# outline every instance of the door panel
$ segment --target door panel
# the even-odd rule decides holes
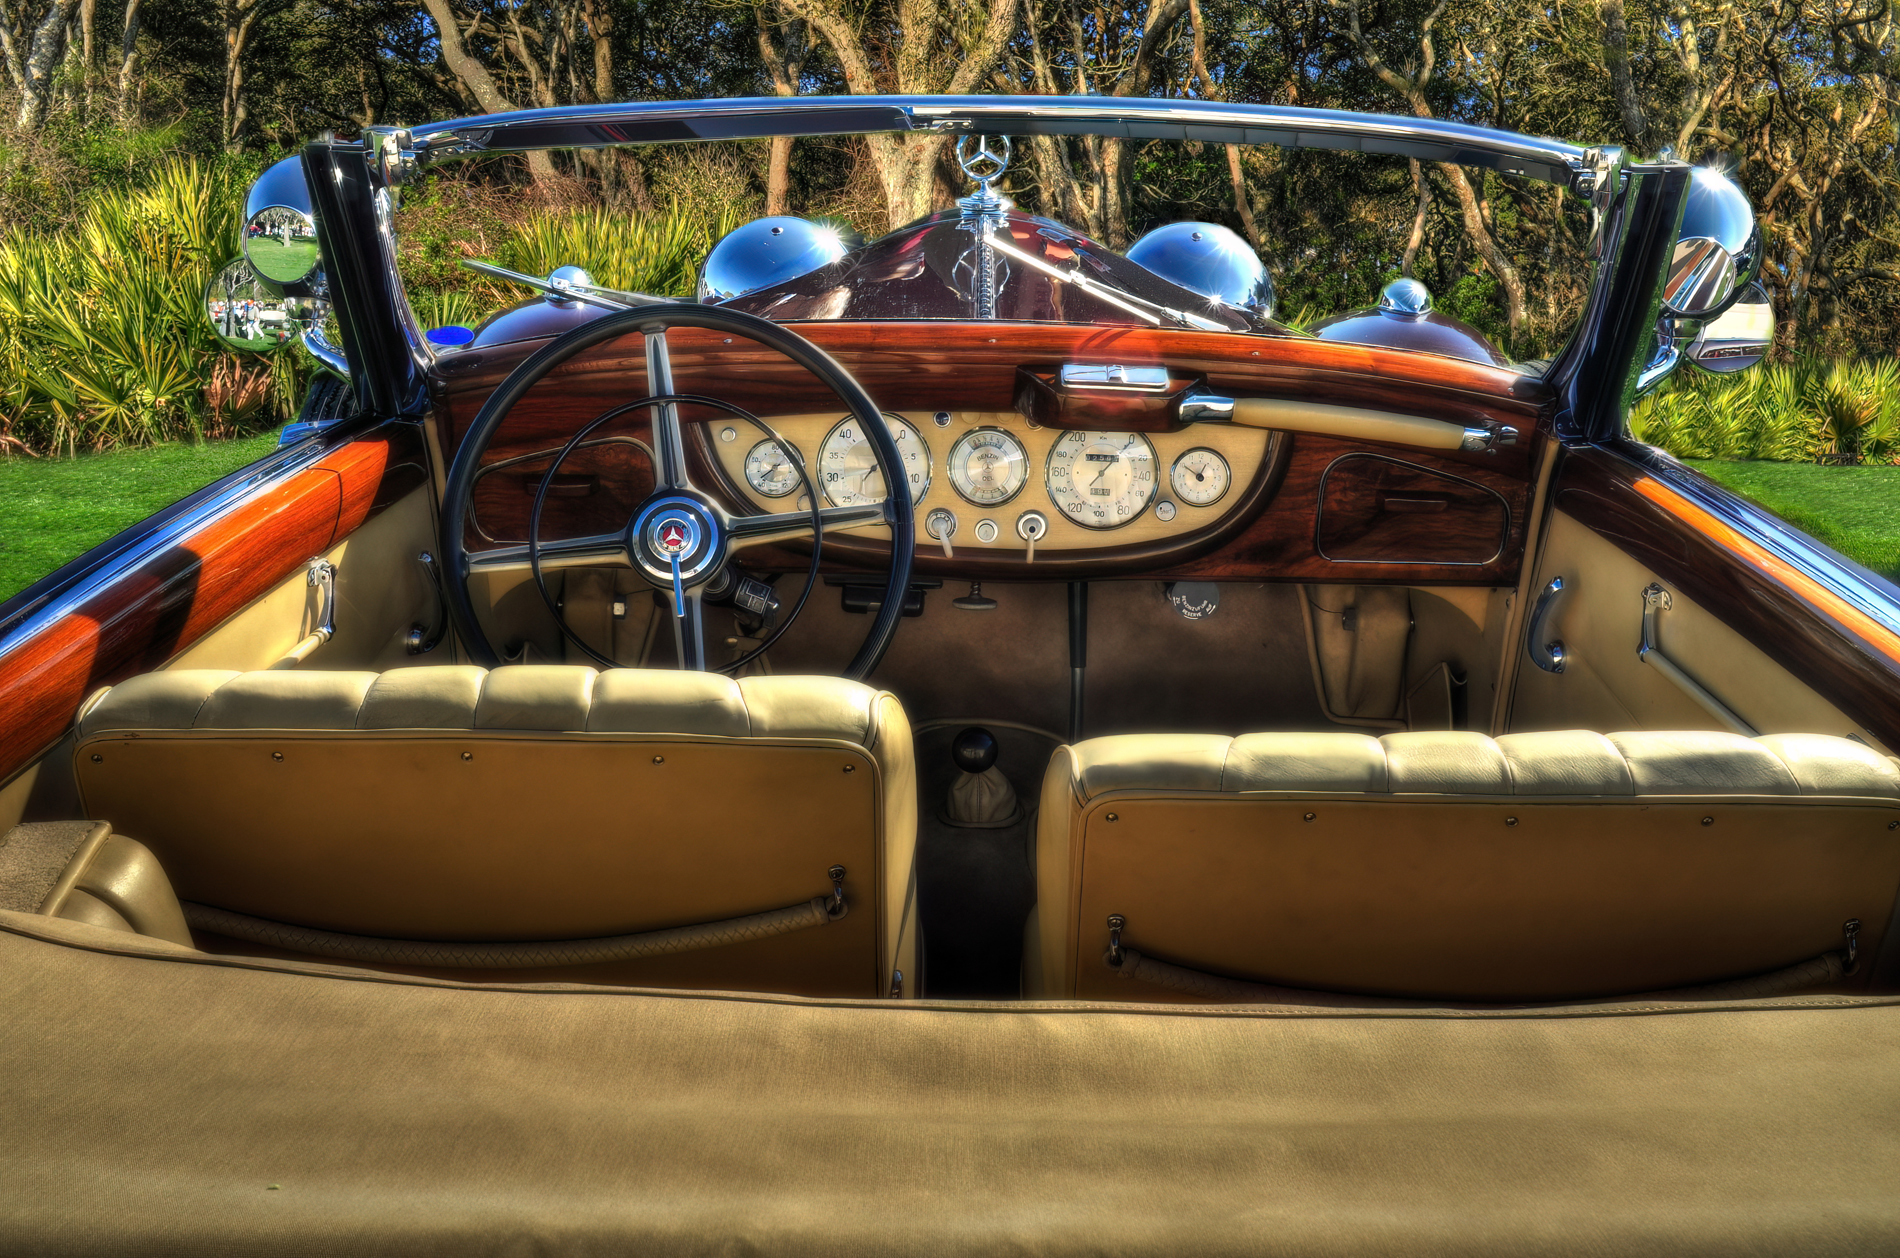
[[[1719,496],[1700,501],[1699,479],[1686,471],[1652,469],[1610,450],[1591,448],[1567,452],[1555,486],[1553,511],[1530,591],[1533,597],[1558,575],[1567,587],[1538,636],[1563,641],[1567,660],[1562,674],[1547,673],[1519,655],[1510,724],[1517,731],[1560,728],[1728,729],[1658,666],[1639,659],[1645,588],[1654,582],[1668,592],[1669,608],[1657,614],[1657,649],[1757,731],[1848,734],[1889,752],[1900,747],[1900,636],[1834,592],[1820,574],[1770,550],[1717,512],[1726,507]],[[1528,634],[1521,631],[1509,650],[1524,652]]]

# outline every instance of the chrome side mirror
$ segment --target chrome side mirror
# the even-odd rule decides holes
[[[256,274],[265,282],[290,288],[308,283],[320,266],[315,222],[301,157],[291,157],[272,166],[253,185],[246,200],[243,248],[246,257]]]
[[[1723,373],[1740,371],[1759,363],[1771,350],[1775,336],[1774,311],[1770,294],[1760,282],[1750,284],[1727,310],[1703,324],[1684,354],[1687,362],[1705,371]]]
[[[1666,313],[1681,318],[1712,318],[1727,309],[1757,274],[1762,253],[1757,222],[1745,194],[1731,179],[1717,171],[1697,166],[1692,170],[1677,242],[1664,279],[1662,305]]]
[[[210,281],[205,292],[205,311],[215,336],[227,348],[246,353],[269,352],[302,333],[298,298],[285,298],[260,281],[253,267],[243,258],[228,262]]]
[[[1160,226],[1143,235],[1125,254],[1128,260],[1183,288],[1248,312],[1256,321],[1264,322],[1271,318],[1275,303],[1275,292],[1270,273],[1250,245],[1230,229],[1214,223],[1183,221]]]

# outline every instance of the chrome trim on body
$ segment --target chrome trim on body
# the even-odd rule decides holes
[[[536,109],[439,122],[412,131],[417,156],[426,162],[487,152],[708,140],[924,131],[955,134],[1090,135],[1359,151],[1478,166],[1555,183],[1588,195],[1598,184],[1601,164],[1584,147],[1442,120],[1333,110],[1173,99],[1094,97],[864,95],[835,97],[745,98],[690,102],[635,102]]]
[[[1826,545],[1692,469],[1660,449],[1628,440],[1607,447],[1668,484],[1667,486],[1815,581],[1900,638],[1900,586],[1831,549]]]

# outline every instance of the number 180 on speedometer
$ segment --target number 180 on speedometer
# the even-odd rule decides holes
[[[1131,522],[1149,506],[1157,489],[1156,455],[1148,439],[1137,433],[1069,431],[1063,434],[1051,449],[1047,471],[1047,486],[1052,503],[1069,520],[1086,528],[1109,529]]]

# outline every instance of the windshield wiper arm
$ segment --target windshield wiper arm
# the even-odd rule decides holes
[[[1075,285],[1091,295],[1138,316],[1157,326],[1167,320],[1193,329],[1226,332],[1236,331],[1231,326],[1193,313],[1172,309],[1111,287],[1078,271],[1067,271],[1006,241],[998,234],[991,237],[991,245],[998,252],[1042,272],[1059,281]]]
[[[557,284],[547,278],[514,271],[491,263],[470,259],[461,259],[462,266],[478,273],[519,283],[563,299],[576,300],[611,310],[623,310],[654,303],[679,304],[683,299],[622,291],[593,285],[568,282]]]

